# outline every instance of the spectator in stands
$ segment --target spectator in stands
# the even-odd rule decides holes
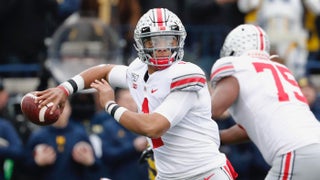
[[[78,12],[80,9],[81,2],[84,2],[81,0],[64,0],[62,1],[57,1],[58,5],[57,12],[57,18],[58,26],[56,28],[63,23],[65,19],[66,19],[72,14],[75,12]]]
[[[64,22],[57,30],[54,34],[48,50],[49,56],[46,63],[52,73],[54,79],[58,82],[65,80],[65,78],[91,66],[106,63],[113,63],[117,64],[121,63],[121,49],[119,41],[119,36],[117,31],[115,31],[113,27],[106,25],[103,21],[98,18],[99,10],[99,5],[97,1],[84,0],[81,4],[81,8],[78,13],[74,13],[68,18]]]
[[[139,164],[139,159],[142,152],[144,150],[147,148],[147,141],[145,137],[137,135],[123,127],[122,125],[113,120],[103,122],[104,132],[101,136],[103,145],[103,160],[111,171],[111,179],[118,180],[127,180],[129,176],[131,180],[148,180],[148,171],[147,164]],[[115,93],[115,101],[120,105],[132,111],[137,112],[137,107],[128,89],[117,89]]]
[[[252,23],[261,26],[269,35],[271,44],[271,54],[278,54],[281,58],[285,60],[284,63],[292,72],[296,78],[300,78],[305,75],[306,65],[308,57],[308,49],[306,43],[308,39],[308,33],[304,23],[305,10],[311,11],[316,14],[320,14],[320,0],[310,1],[293,0],[287,1],[276,1],[254,0],[238,0],[238,4],[240,11],[247,14],[245,23]]]
[[[185,10],[181,7],[184,7],[185,1],[186,0],[160,0],[162,1],[154,0],[138,0],[141,7],[141,11],[143,15],[145,13],[150,9],[160,7],[166,8],[177,14],[178,17],[181,17],[182,22],[183,21],[185,14]]]
[[[207,74],[210,74],[210,68],[214,62],[213,59],[218,59],[220,49],[222,46],[224,39],[229,31],[238,25],[244,23],[244,14],[239,11],[237,5],[237,0],[200,0],[202,1],[194,0],[185,0],[185,9],[184,16],[185,20],[186,28],[189,33],[186,42],[186,57],[188,56],[188,52],[195,57],[196,62],[194,62],[204,69]]]
[[[73,95],[70,100],[72,108],[71,120],[85,130],[89,138],[95,152],[97,158],[102,159],[102,146],[104,139],[101,138],[101,134],[103,134],[105,130],[103,124],[106,121],[112,120],[114,122],[113,117],[108,114],[104,111],[99,110],[100,106],[97,106],[96,101],[96,93],[78,93]],[[102,162],[102,166],[99,170],[99,172],[94,172],[96,173],[91,175],[97,178],[100,177],[110,177],[110,168],[106,166],[104,162]]]
[[[9,91],[8,93],[4,86],[4,83],[2,78],[0,78],[0,117],[7,119],[7,118],[9,119],[8,107],[7,107],[9,99]]]
[[[81,128],[73,123],[69,122],[71,111],[71,107],[69,101],[64,108],[64,110],[57,122],[50,126],[41,127],[41,128],[31,134],[26,146],[26,154],[25,167],[28,171],[30,176],[37,179],[44,179],[48,180],[52,179],[57,180],[65,179],[72,180],[80,180],[93,179],[90,174],[100,168],[100,161],[96,157],[86,132]]]
[[[184,13],[189,12],[193,12],[185,15],[185,21],[191,25],[222,25],[229,30],[244,22],[244,14],[239,11],[237,5],[237,0],[219,0],[215,1],[209,0],[200,1],[194,0],[185,0],[185,7],[188,8]]]
[[[47,30],[47,22],[46,18],[49,13],[54,13],[56,8],[56,1],[44,0],[45,1],[25,0],[13,1],[13,0],[3,6],[1,4],[1,8],[5,9],[8,4],[9,8],[4,12],[6,13],[1,14],[0,21],[1,25],[0,34],[0,52],[1,64],[14,63],[39,63],[44,60],[46,49],[44,42],[45,38],[48,34]]]
[[[46,49],[45,51],[47,52],[47,48],[50,44],[51,43],[50,39],[51,39],[53,35],[66,19],[74,13],[79,11],[82,0],[57,0],[55,1],[51,1],[53,4],[54,8],[53,12],[49,13],[47,13],[46,18],[46,29],[47,33],[45,37],[47,39],[43,41],[45,42],[46,40]],[[42,90],[48,87],[48,81],[52,76],[51,72],[50,71],[46,66],[44,62],[48,57],[48,56],[46,52],[44,58],[43,56],[43,61],[41,61],[41,68],[39,72],[40,83],[39,84],[37,88],[37,90]]]
[[[318,60],[320,60],[320,15],[317,15],[315,21],[317,34],[318,36],[318,40],[319,44],[317,53],[316,58]]]
[[[306,70],[306,76],[308,76],[314,74],[320,74],[320,14],[316,15],[316,14],[310,11],[306,11],[305,18],[305,25],[308,30],[309,37],[307,42],[309,54],[308,56],[308,60]]]
[[[316,86],[314,84],[310,79],[311,78],[304,77],[300,79],[299,78],[298,82],[303,94],[306,98],[311,111],[312,111],[318,120],[320,121],[320,98],[319,93]]]
[[[53,26],[50,31],[50,39],[49,44],[47,44],[48,48],[46,56],[45,58],[50,60],[54,56],[58,55],[52,53],[52,49],[57,49],[57,46],[61,45],[60,38],[58,43],[55,36],[61,36],[60,33],[62,31],[64,24],[68,21],[76,19],[80,17],[97,17],[98,13],[98,2],[95,0],[94,1],[88,0],[66,0],[62,1],[57,1],[57,4],[55,6],[55,12],[49,21],[51,23],[50,26]],[[37,90],[42,90],[48,87],[48,83],[49,79],[53,77],[55,81],[60,81],[55,78],[51,65],[50,71],[48,68],[48,64],[43,63],[41,69],[39,73],[40,81]],[[71,37],[76,37],[80,32],[73,32],[73,36],[68,36],[68,32],[62,32],[66,34],[63,40],[67,39]],[[57,58],[59,57],[54,57]]]
[[[97,17],[107,25],[113,27],[119,34],[121,38],[121,42],[123,50],[123,55],[122,64],[128,64],[134,59],[135,53],[135,49],[133,45],[133,31],[137,22],[142,14],[141,13],[141,7],[138,0],[121,0],[115,1],[105,0],[103,1],[99,1],[98,6],[97,13]]]
[[[10,179],[13,175],[14,171],[14,166],[16,162],[21,162],[23,156],[22,151],[23,153],[23,147],[22,142],[16,130],[9,120],[2,116],[2,113],[0,116],[0,167],[1,165],[0,172],[0,180],[6,180]],[[5,89],[2,83],[2,81],[0,81],[0,112],[2,112],[5,108],[6,110],[7,101],[8,103],[9,94]]]
[[[147,178],[147,171],[146,164],[142,165],[138,162],[141,152],[146,146],[146,138],[137,138],[137,136],[114,121],[113,117],[106,113],[100,106],[96,100],[97,97],[95,93],[77,93],[72,96],[70,101],[73,108],[71,116],[72,121],[84,128],[90,138],[90,141],[98,158],[103,158],[103,167],[96,173],[95,177],[107,177],[112,179],[121,180],[130,177],[131,180],[137,179],[142,180]],[[133,102],[128,90],[119,90],[117,96],[120,103],[129,106],[130,109],[136,109],[135,103]],[[137,139],[134,144],[135,137]]]
[[[136,53],[136,51],[134,47],[134,41],[133,34],[136,25],[138,21],[142,14],[142,9],[141,5],[138,0],[119,0],[116,8],[117,8],[118,15],[115,17],[118,17],[119,24],[121,29],[119,30],[121,38],[125,40],[125,44],[123,48],[123,64],[127,65],[134,60]]]

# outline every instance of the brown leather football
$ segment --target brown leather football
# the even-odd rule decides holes
[[[39,103],[36,103],[34,102],[37,97],[35,94],[35,92],[30,92],[26,94],[25,94],[22,99],[20,104],[22,112],[28,120],[35,124],[43,126],[46,125],[50,125],[56,122],[58,119],[61,113],[61,111],[59,108],[54,111],[53,114],[50,114],[50,110],[51,110],[53,104],[51,103],[50,103],[45,106],[41,108],[38,107]]]

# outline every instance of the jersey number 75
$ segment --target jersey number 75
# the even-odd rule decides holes
[[[277,88],[278,94],[278,99],[280,102],[285,101],[289,101],[289,97],[288,93],[293,93],[296,99],[302,102],[307,103],[307,101],[306,99],[302,94],[300,90],[300,95],[298,92],[294,91],[290,92],[286,92],[283,86],[283,83],[281,78],[279,77],[281,76],[288,82],[293,86],[298,87],[298,89],[300,89],[298,84],[295,79],[290,79],[288,75],[290,74],[292,77],[292,75],[289,69],[283,66],[270,64],[268,63],[254,62],[253,65],[258,73],[262,72],[265,70],[270,70],[273,76],[274,81]]]

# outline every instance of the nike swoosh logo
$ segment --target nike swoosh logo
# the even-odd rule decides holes
[[[214,173],[209,176],[203,179],[206,180],[210,180],[211,177],[214,176]]]
[[[155,93],[158,89],[153,89],[152,88],[151,93]]]

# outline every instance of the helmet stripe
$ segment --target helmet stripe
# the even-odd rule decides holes
[[[264,36],[262,31],[260,27],[256,26],[257,29],[259,33],[259,37],[258,37],[260,44],[259,42],[260,46],[260,49],[258,50],[264,50],[265,48],[265,44],[264,39],[263,35]]]
[[[156,16],[157,24],[159,28],[159,30],[165,30],[165,24],[164,26],[165,21],[164,16],[165,18],[165,12],[163,8],[157,8],[156,11]]]

